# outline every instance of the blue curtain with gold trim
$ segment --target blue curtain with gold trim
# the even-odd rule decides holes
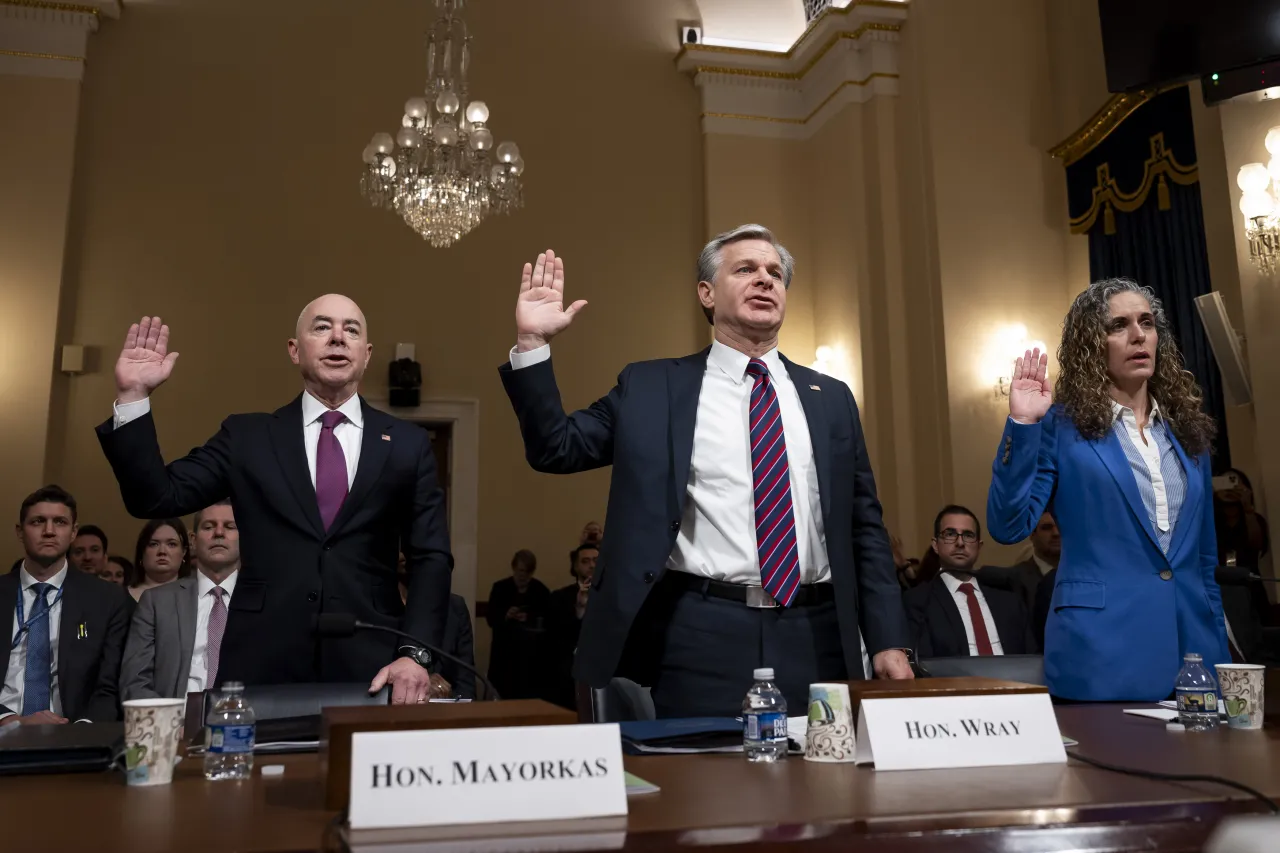
[[[1231,463],[1225,427],[1225,409],[1220,375],[1193,301],[1211,290],[1189,89],[1181,86],[1148,98],[1110,130],[1100,142],[1067,163],[1068,195],[1072,232],[1088,234],[1091,278],[1129,277],[1151,288],[1163,303],[1186,364],[1205,394],[1205,408],[1220,424],[1213,467],[1218,471]]]

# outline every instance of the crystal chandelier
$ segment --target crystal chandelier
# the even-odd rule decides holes
[[[438,14],[427,35],[427,70],[426,97],[409,98],[397,134],[376,133],[362,155],[366,165],[361,180],[361,192],[373,206],[392,210],[434,247],[449,247],[494,212],[507,213],[522,206],[521,177],[525,165],[514,142],[503,142],[494,149],[494,137],[488,126],[489,110],[483,101],[469,100],[467,78],[472,38],[459,14],[466,0],[433,0]]]
[[[1237,185],[1243,192],[1238,206],[1244,217],[1245,231],[1249,243],[1250,259],[1263,275],[1272,275],[1280,262],[1280,204],[1276,201],[1280,191],[1280,126],[1271,128],[1267,133],[1263,144],[1272,156],[1268,164],[1250,163],[1241,167],[1237,175]],[[1273,184],[1276,192],[1272,192]]]

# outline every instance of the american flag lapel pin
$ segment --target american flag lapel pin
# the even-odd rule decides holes
[[[384,441],[391,441],[391,438],[389,434],[383,433],[380,438]]]
[[[815,384],[812,384],[808,386],[812,390],[817,391],[821,391],[821,387]]]

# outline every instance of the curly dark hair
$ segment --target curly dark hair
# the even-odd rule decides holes
[[[1058,351],[1060,374],[1054,390],[1054,398],[1082,436],[1090,440],[1102,439],[1111,428],[1114,420],[1107,367],[1107,321],[1110,315],[1109,300],[1118,293],[1136,292],[1149,302],[1157,331],[1155,370],[1148,383],[1149,394],[1159,403],[1162,414],[1188,455],[1197,456],[1210,449],[1217,430],[1214,419],[1202,410],[1203,395],[1192,374],[1186,369],[1162,304],[1151,289],[1126,278],[1111,278],[1095,282],[1077,296],[1064,319],[1062,340]]]

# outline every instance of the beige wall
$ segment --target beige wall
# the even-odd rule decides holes
[[[0,503],[4,519],[15,519],[22,498],[43,483],[53,386],[66,380],[55,376],[66,225],[70,199],[80,85],[78,81],[0,75],[0,198],[0,313],[9,324],[0,341],[0,398],[7,403],[0,407]],[[4,550],[17,552],[14,539]]]
[[[474,44],[472,92],[489,103],[496,137],[516,139],[526,160],[526,210],[486,223],[449,250],[433,250],[389,213],[371,210],[358,194],[361,150],[374,130],[395,130],[404,100],[422,89],[423,29],[431,4],[388,2],[379,14],[358,14],[350,2],[262,3],[251,0],[188,0],[137,4],[96,36],[84,93],[68,262],[68,290],[75,307],[65,338],[102,349],[101,368],[64,384],[61,422],[53,424],[49,472],[79,495],[85,518],[106,526],[116,551],[130,553],[139,523],[127,518],[91,428],[109,414],[114,393],[111,365],[128,324],[144,313],[159,313],[171,326],[181,361],[154,401],[163,450],[172,457],[209,438],[227,413],[278,408],[300,390],[284,348],[301,305],[317,294],[337,289],[358,299],[367,314],[376,353],[365,391],[379,396],[396,341],[415,341],[428,397],[480,400],[479,598],[507,571],[511,553],[526,546],[540,556],[542,577],[552,588],[568,582],[568,555],[585,521],[604,516],[608,471],[561,479],[530,472],[496,369],[514,340],[513,310],[520,266],[548,245],[567,258],[567,292],[592,304],[554,346],[565,406],[582,407],[608,391],[622,366],[637,359],[685,354],[705,344],[705,325],[693,302],[693,264],[703,239],[701,152],[696,92],[673,66],[677,19],[692,17],[684,0],[604,6],[592,0],[467,5]],[[20,351],[48,349],[50,331],[31,325],[6,338]],[[39,478],[37,464],[23,479],[23,490]]]

